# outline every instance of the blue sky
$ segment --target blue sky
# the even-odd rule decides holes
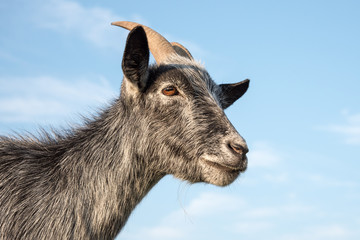
[[[251,79],[250,87],[245,96],[225,112],[240,133],[247,141],[250,149],[248,170],[231,186],[224,188],[203,184],[189,185],[170,176],[164,178],[137,207],[118,239],[208,239],[270,239],[360,239],[360,233],[360,93],[360,14],[360,2],[353,1],[137,1],[13,0],[0,2],[0,135],[7,135],[15,132],[36,132],[39,126],[59,128],[81,123],[81,115],[89,115],[118,95],[122,77],[121,62],[127,31],[110,25],[111,21],[124,20],[136,21],[154,28],[170,40],[180,42],[188,48],[194,57],[203,63],[217,83],[236,82],[247,78]]]

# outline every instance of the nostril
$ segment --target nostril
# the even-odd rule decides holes
[[[243,147],[242,145],[234,143],[229,143],[228,145],[231,150],[238,154],[246,154],[248,151],[247,147]]]

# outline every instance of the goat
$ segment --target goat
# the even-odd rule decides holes
[[[161,35],[148,27],[136,23],[120,21],[113,24],[130,30],[126,43],[122,63],[124,77],[121,86],[120,95],[112,104],[82,126],[64,133],[44,134],[39,136],[9,137],[1,136],[0,141],[0,239],[113,239],[123,227],[132,211],[156,183],[166,175],[171,174],[177,178],[193,183],[204,182],[220,186],[225,186],[233,182],[247,167],[247,146],[245,141],[237,132],[223,111],[244,94],[249,87],[249,79],[233,84],[215,84],[204,67],[195,61],[189,51],[179,43],[170,43]],[[154,56],[156,64],[149,65],[149,49]]]

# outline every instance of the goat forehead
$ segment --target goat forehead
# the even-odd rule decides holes
[[[192,89],[199,92],[204,92],[202,93],[208,92],[216,98],[218,97],[218,85],[213,81],[208,73],[202,65],[196,61],[181,57],[177,56],[173,56],[175,57],[170,58],[168,62],[164,65],[164,69],[163,71],[167,73],[163,75],[164,79],[173,79],[179,82],[179,81],[183,84],[188,86]]]
[[[182,74],[184,74],[192,89],[194,94],[196,94],[199,96],[203,96],[207,99],[214,101],[219,105],[219,88],[217,84],[212,80],[210,76],[206,70],[195,65],[185,65],[185,67],[177,67],[178,71],[181,71]]]

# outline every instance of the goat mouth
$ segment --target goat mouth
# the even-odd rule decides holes
[[[245,171],[247,167],[247,164],[245,163],[240,166],[235,166],[237,167],[226,165],[227,164],[222,164],[215,162],[204,159],[203,160],[206,164],[210,166],[218,169],[224,171],[231,173],[237,173]],[[246,163],[246,160],[245,161]]]

